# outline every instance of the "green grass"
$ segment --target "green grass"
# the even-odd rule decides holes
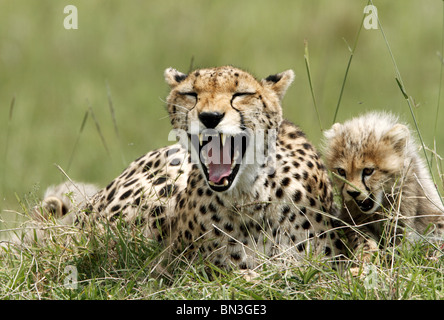
[[[3,252],[0,267],[0,299],[196,299],[229,299],[244,300],[339,299],[343,300],[372,299],[444,299],[444,268],[443,249],[426,241],[411,243],[405,240],[395,248],[388,247],[375,254],[375,263],[363,265],[363,274],[354,278],[346,271],[333,271],[328,264],[310,257],[300,264],[265,261],[262,267],[257,269],[258,277],[248,281],[237,271],[224,271],[198,259],[192,263],[179,259],[167,265],[162,264],[163,249],[155,243],[148,242],[139,231],[128,228],[119,223],[112,233],[106,226],[104,232],[79,232],[67,227],[51,229],[52,240],[46,242],[44,246],[31,247],[20,251],[11,250]],[[75,266],[77,271],[76,287],[72,288],[67,280],[71,274],[66,266]]]
[[[315,145],[321,145],[322,129],[368,110],[381,109],[393,111],[415,128],[424,146],[437,186],[442,190],[442,165],[439,155],[444,153],[443,113],[439,112],[442,86],[444,5],[437,0],[391,2],[375,1],[382,22],[379,30],[360,29],[364,7],[369,1],[280,1],[272,4],[267,1],[225,1],[213,2],[198,0],[185,3],[170,0],[152,3],[71,1],[79,10],[79,30],[68,31],[63,28],[63,4],[48,0],[36,2],[0,0],[0,109],[0,211],[0,229],[15,228],[16,212],[22,215],[38,201],[47,185],[65,181],[64,170],[72,179],[105,185],[122,171],[130,161],[152,149],[166,144],[170,127],[163,101],[167,93],[162,74],[165,68],[172,66],[186,72],[191,64],[197,67],[231,64],[247,69],[259,78],[291,68],[296,71],[296,79],[284,101],[284,116],[301,126]],[[248,283],[239,273],[222,271],[201,261],[190,264],[181,260],[164,275],[157,266],[163,249],[148,242],[136,231],[119,226],[116,233],[92,234],[82,233],[71,240],[74,229],[53,228],[54,238],[45,245],[27,248],[21,252],[7,251],[0,257],[0,299],[444,299],[443,248],[425,241],[412,244],[405,241],[395,248],[386,248],[379,253],[378,262],[365,267],[369,273],[362,277],[350,277],[347,272],[339,273],[313,258],[298,266],[283,267],[275,262],[266,262],[257,279]],[[79,280],[77,289],[67,289],[65,266],[76,266]]]

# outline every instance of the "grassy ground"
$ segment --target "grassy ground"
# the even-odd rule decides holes
[[[191,262],[179,259],[166,266],[161,262],[163,251],[158,245],[149,242],[138,232],[119,225],[116,232],[92,233],[84,232],[80,234],[68,228],[51,228],[52,238],[43,246],[26,248],[18,253],[14,250],[6,251],[1,255],[0,274],[0,299],[204,299],[256,299],[260,300],[321,299],[354,299],[444,299],[444,267],[443,250],[434,244],[426,241],[412,243],[405,240],[397,247],[387,247],[374,256],[375,263],[361,265],[361,276],[351,276],[348,267],[341,271],[334,271],[329,264],[311,256],[298,265],[287,258],[277,261],[264,261],[262,266],[257,269],[257,277],[248,280],[238,271],[226,272],[199,260]]]
[[[131,160],[152,149],[166,144],[170,126],[162,100],[168,92],[162,74],[165,68],[171,66],[186,72],[192,64],[197,67],[231,64],[244,68],[261,77],[292,68],[297,76],[284,101],[284,115],[299,124],[316,145],[321,143],[322,130],[331,126],[337,110],[337,122],[368,110],[383,109],[396,113],[415,128],[415,122],[426,147],[443,155],[444,137],[442,126],[444,115],[439,109],[441,90],[443,3],[437,0],[391,2],[374,0],[384,31],[360,29],[364,7],[368,1],[264,1],[202,1],[123,2],[113,0],[104,2],[70,1],[78,8],[79,30],[64,30],[64,3],[46,0],[36,2],[0,0],[0,192],[1,228],[10,228],[16,218],[15,212],[24,212],[40,197],[47,185],[61,182],[65,178],[53,164],[59,164],[72,179],[105,185],[122,171]],[[260,282],[246,282],[240,275],[209,272],[200,264],[190,266],[185,264],[176,269],[174,279],[152,276],[151,269],[159,249],[147,245],[137,237],[121,241],[120,255],[110,257],[106,250],[107,237],[98,240],[97,248],[90,248],[87,236],[77,253],[71,252],[60,244],[51,244],[45,252],[38,248],[23,251],[21,255],[8,254],[0,262],[0,298],[94,298],[99,299],[180,298],[351,299],[443,299],[442,252],[428,243],[381,252],[385,262],[374,267],[377,288],[368,284],[369,278],[348,278],[312,261],[305,267],[283,270],[271,262],[260,275]],[[79,265],[79,288],[71,291],[64,286],[66,265]],[[442,181],[439,170],[440,159],[428,152],[437,186],[442,190]],[[309,51],[311,90],[304,58],[305,42]],[[401,82],[409,100],[405,99],[395,78]],[[320,120],[314,107],[312,93],[315,97]]]

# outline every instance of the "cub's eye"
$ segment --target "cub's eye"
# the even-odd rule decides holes
[[[340,176],[345,177],[346,175],[346,174],[345,170],[341,168],[337,168],[336,170],[337,172]]]
[[[374,170],[374,168],[364,168],[363,173],[364,176],[369,176],[373,174]]]
[[[197,95],[198,96],[196,92],[179,92],[180,95],[185,96],[193,97],[197,99]]]

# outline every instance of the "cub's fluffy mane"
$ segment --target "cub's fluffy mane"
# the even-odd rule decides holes
[[[325,131],[324,133],[325,139],[323,149],[326,156],[330,156],[333,149],[328,147],[339,137],[344,137],[356,147],[365,148],[365,142],[372,136],[376,141],[380,141],[399,121],[398,117],[388,112],[371,112],[348,120],[342,124],[337,123],[333,125],[331,129]],[[404,123],[402,124],[408,129],[409,135],[406,151],[406,155],[416,154],[418,148],[415,140],[408,125]]]

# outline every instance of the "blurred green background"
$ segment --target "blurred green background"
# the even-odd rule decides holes
[[[20,210],[16,195],[25,200],[30,194],[41,196],[46,186],[64,181],[64,177],[54,164],[60,165],[73,180],[96,183],[103,186],[112,180],[134,159],[152,149],[168,144],[167,137],[170,127],[163,100],[169,91],[163,79],[163,70],[171,66],[187,73],[192,62],[195,68],[229,64],[243,68],[260,78],[288,69],[294,69],[296,78],[284,101],[284,116],[301,126],[313,143],[320,145],[322,133],[313,104],[304,59],[304,40],[308,40],[313,86],[324,130],[331,125],[350,53],[348,46],[353,46],[368,1],[358,0],[286,1],[234,0],[146,1],[100,1],[0,0],[0,209]],[[430,148],[436,143],[438,153],[444,154],[444,110],[440,110],[437,133],[434,129],[440,84],[443,14],[443,0],[395,1],[381,0],[374,3],[408,93],[416,101],[415,114],[425,142]],[[351,66],[337,120],[342,121],[367,110],[384,109],[400,114],[401,118],[411,123],[412,117],[395,79],[395,70],[381,31],[362,29]],[[62,10],[70,3],[78,8],[78,30],[66,30],[62,24],[66,16]],[[81,130],[85,114],[91,107],[103,136],[104,145],[91,114]],[[110,97],[115,111],[116,131],[109,105]]]

